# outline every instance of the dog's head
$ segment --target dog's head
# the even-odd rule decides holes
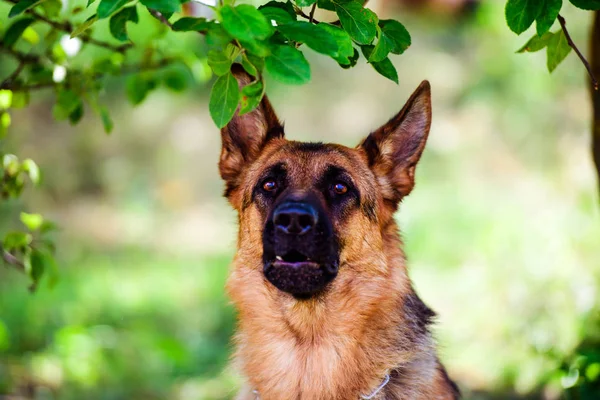
[[[284,130],[266,96],[256,110],[241,116],[237,114],[222,131],[222,149],[219,165],[220,173],[226,184],[226,196],[240,215],[238,262],[267,278],[265,283],[299,298],[306,298],[327,290],[330,283],[347,268],[357,268],[357,259],[382,258],[384,237],[398,204],[413,189],[415,167],[424,148],[431,122],[430,88],[428,82],[423,82],[412,95],[400,112],[388,122],[370,134],[355,148],[332,144],[295,142],[284,138]],[[252,79],[239,68],[233,68],[241,87]]]

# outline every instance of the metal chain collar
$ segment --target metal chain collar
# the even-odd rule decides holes
[[[360,399],[363,400],[369,400],[374,399],[376,395],[380,393],[383,388],[388,384],[390,380],[390,376],[388,372],[384,378],[381,384],[372,392],[368,395],[361,395]],[[253,390],[252,393],[256,395],[255,400],[260,400],[259,394],[257,390]]]

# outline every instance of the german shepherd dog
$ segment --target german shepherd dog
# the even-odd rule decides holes
[[[219,164],[220,174],[226,183],[225,195],[239,215],[238,247],[227,284],[228,293],[238,311],[235,363],[246,382],[237,398],[247,400],[457,399],[460,394],[436,355],[435,344],[428,329],[434,314],[415,293],[408,275],[401,239],[393,216],[401,200],[413,190],[416,165],[424,148],[431,123],[430,84],[425,80],[411,96],[402,110],[388,122],[370,134],[355,149],[336,144],[306,143],[285,139],[283,128],[266,96],[255,111],[242,115],[236,114],[230,123],[221,130],[222,148]],[[241,88],[254,80],[236,64],[233,70]]]

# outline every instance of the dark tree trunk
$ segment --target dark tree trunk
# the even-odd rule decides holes
[[[598,189],[600,194],[600,90],[594,90],[593,84],[590,81],[590,87],[593,109],[592,142],[592,151],[593,159],[595,164],[598,183]],[[590,63],[594,76],[600,76],[600,11],[594,11],[594,21],[592,29],[590,41],[591,57]]]

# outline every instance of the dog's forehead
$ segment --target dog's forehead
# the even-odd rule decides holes
[[[338,144],[305,142],[290,141],[286,141],[270,151],[266,161],[263,165],[283,164],[289,177],[298,184],[309,185],[332,166],[339,167],[356,179],[360,179],[361,177],[368,176],[369,172],[368,168],[364,159],[356,149],[349,148]]]

